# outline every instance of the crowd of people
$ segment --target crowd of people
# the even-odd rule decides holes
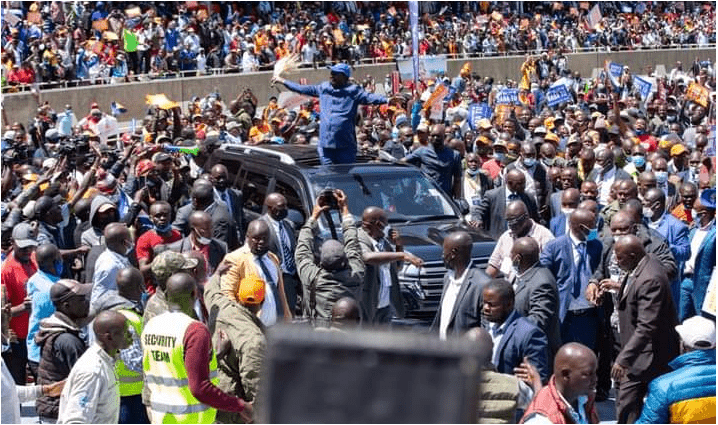
[[[615,389],[616,418],[620,424],[715,420],[715,412],[706,409],[715,398],[715,87],[715,63],[697,60],[689,69],[677,62],[666,75],[651,74],[658,89],[645,95],[627,68],[614,80],[608,72],[590,79],[573,72],[564,57],[543,54],[526,58],[521,82],[499,82],[464,65],[458,75],[422,79],[416,87],[406,84],[389,97],[375,93],[376,82],[352,77],[352,67],[342,62],[331,67],[329,82],[304,86],[276,76],[273,81],[312,99],[288,110],[273,97],[265,107],[247,88],[226,103],[219,92],[192,99],[184,107],[171,101],[154,103],[135,127],[120,135],[105,131],[113,117],[92,103],[86,116],[77,117],[71,104],[58,111],[45,102],[28,122],[8,124],[2,135],[3,422],[19,422],[19,400],[34,400],[42,423],[199,423],[252,421],[266,353],[266,329],[282,322],[339,332],[390,324],[405,311],[396,270],[405,263],[421,269],[424,260],[402,248],[402,234],[388,228],[388,212],[377,206],[351,212],[342,190],[321,194],[299,227],[289,220],[287,198],[277,191],[259,200],[232,187],[227,167],[211,160],[214,151],[225,144],[312,144],[324,165],[369,160],[414,164],[460,205],[466,203],[465,221],[497,241],[486,268],[472,261],[473,238],[459,230],[443,239],[444,286],[436,317],[426,331],[443,340],[461,337],[476,341],[490,360],[483,367],[478,417],[506,422],[598,422],[595,401],[605,401]],[[338,209],[342,239],[317,240],[324,211]],[[555,104],[548,95],[559,79],[571,97]],[[517,99],[505,104],[501,92],[517,87]],[[487,104],[489,116],[475,116],[474,104]],[[250,209],[260,217],[251,221],[244,216]]]
[[[2,45],[3,87],[12,90],[35,83],[72,82],[78,84],[119,82],[205,74],[213,72],[250,72],[269,69],[282,57],[296,53],[305,66],[336,62],[393,61],[412,56],[412,37],[407,2],[263,2],[231,3],[174,2],[158,3],[106,2],[26,2],[6,1],[3,8]],[[683,45],[715,45],[715,7],[713,3],[690,2],[688,7],[681,3],[597,2],[604,15],[590,15],[592,2],[471,3],[422,2],[418,29],[420,54],[460,57],[550,52],[565,53],[594,48],[610,51],[620,49],[667,48]]]

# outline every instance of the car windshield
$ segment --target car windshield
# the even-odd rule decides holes
[[[419,221],[434,218],[454,218],[458,217],[457,213],[447,197],[437,186],[420,173],[401,169],[401,173],[354,173],[343,175],[335,175],[318,178],[313,185],[316,197],[326,188],[341,189],[347,195],[349,211],[356,217],[361,217],[364,209],[369,206],[378,206],[387,211],[390,222]]]

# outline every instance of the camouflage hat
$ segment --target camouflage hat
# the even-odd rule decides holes
[[[155,257],[151,264],[151,270],[158,282],[165,282],[171,276],[176,273],[184,270],[186,271],[195,268],[198,264],[198,260],[195,258],[185,258],[182,254],[172,251],[164,251]]]

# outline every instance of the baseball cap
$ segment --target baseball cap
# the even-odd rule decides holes
[[[706,207],[710,209],[716,209],[716,191],[715,187],[710,189],[707,189],[700,193],[700,198],[701,204]]]
[[[256,305],[261,304],[264,299],[266,282],[256,275],[250,275],[241,279],[238,291],[238,300],[243,304]]]
[[[151,160],[145,159],[138,161],[140,162],[136,165],[136,169],[135,172],[137,176],[146,176],[150,171],[154,169],[154,164]]]
[[[20,248],[25,248],[33,246],[38,246],[37,237],[37,229],[29,224],[27,223],[20,223],[14,227],[12,233],[12,237],[16,245]]]
[[[675,327],[683,342],[688,348],[695,349],[713,349],[716,345],[716,332],[715,323],[711,320],[701,316],[695,316],[685,320],[683,323]]]
[[[533,134],[535,135],[542,134],[546,135],[548,132],[545,126],[538,126],[534,129]]]
[[[185,258],[182,254],[172,251],[164,251],[154,258],[150,266],[152,272],[158,281],[163,282],[167,280],[172,275],[183,270],[190,270],[194,268],[199,264],[197,258]]]
[[[71,295],[87,295],[91,293],[92,288],[92,284],[83,284],[75,280],[69,279],[60,279],[50,288],[50,297],[52,302],[58,302],[64,300]]]
[[[677,144],[673,146],[672,146],[670,150],[670,156],[678,156],[687,151],[687,149],[681,144]]]
[[[329,239],[321,245],[320,254],[320,265],[327,270],[337,270],[341,264],[341,263],[346,257],[343,244],[333,239]]]
[[[167,161],[172,159],[172,158],[168,153],[164,152],[157,152],[152,158],[152,160],[155,164],[161,162]]]
[[[481,118],[477,123],[477,127],[481,129],[491,129],[492,127],[491,122],[486,118]]]
[[[351,77],[351,70],[349,66],[347,64],[343,63],[339,63],[332,66],[328,67],[332,73],[339,73],[344,74],[347,78]]]

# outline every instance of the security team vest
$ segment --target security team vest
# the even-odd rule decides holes
[[[143,377],[142,373],[133,371],[127,368],[124,362],[119,357],[116,362],[115,369],[119,386],[119,392],[121,397],[137,395],[141,394],[143,386]],[[142,334],[142,317],[132,310],[125,309],[117,310],[127,319],[128,323],[133,329],[138,337]]]
[[[198,423],[207,424],[215,422],[216,409],[200,402],[191,393],[184,361],[184,338],[187,328],[196,321],[182,312],[167,312],[151,319],[146,325],[142,333],[143,352],[143,367],[145,375],[145,383],[150,391],[150,418],[152,423],[174,423],[183,424]],[[211,381],[215,386],[220,382],[217,373],[217,360],[213,351],[209,367]]]

